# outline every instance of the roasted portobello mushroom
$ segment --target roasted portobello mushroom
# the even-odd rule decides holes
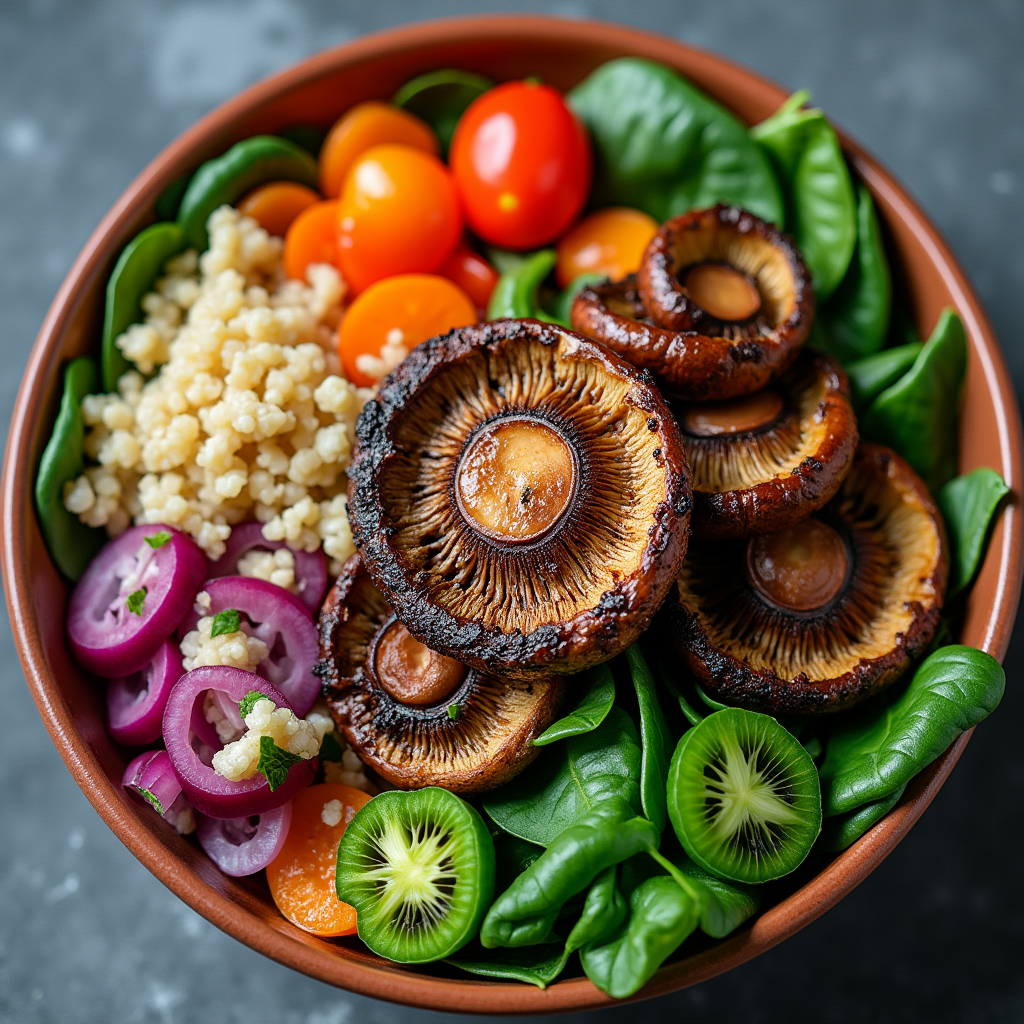
[[[524,678],[551,672],[573,673],[619,654],[645,630],[672,585],[686,551],[691,501],[689,470],[677,426],[659,393],[639,371],[612,353],[569,331],[533,320],[500,320],[454,331],[420,345],[383,383],[377,398],[367,403],[358,421],[356,450],[349,472],[349,513],[355,539],[372,579],[412,635],[433,650],[482,671]]]
[[[319,622],[321,660],[319,669],[333,716],[352,748],[377,774],[399,788],[414,789],[437,785],[458,793],[482,792],[503,784],[527,766],[540,750],[529,743],[552,722],[560,706],[567,681],[556,677],[538,677],[523,682],[479,672],[430,650],[410,635],[370,579],[358,553],[348,561],[324,603]]]
[[[724,702],[773,714],[819,715],[849,708],[891,684],[932,640],[938,624],[947,578],[947,556],[943,522],[927,489],[904,459],[881,445],[862,443],[835,499],[812,517],[775,533],[756,535],[748,540],[696,543],[680,573],[675,598],[662,621],[676,652],[711,696]]]

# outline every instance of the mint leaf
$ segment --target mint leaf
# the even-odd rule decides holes
[[[292,765],[303,760],[300,756],[280,748],[270,736],[260,736],[260,752],[256,770],[265,775],[272,793],[285,782],[289,770]]]
[[[452,704],[447,709],[448,716],[453,722],[459,718],[460,709],[458,704]]]
[[[129,612],[141,617],[143,609],[143,603],[148,591],[146,587],[142,587],[129,595],[126,600],[126,605]]]
[[[171,534],[165,530],[152,535],[144,537],[144,541],[153,549],[158,549],[166,544],[171,538]]]
[[[343,751],[333,733],[329,732],[324,735],[321,745],[319,756],[323,760],[334,762],[341,762],[343,759]]]
[[[151,791],[141,787],[135,787],[137,793],[145,799],[151,804],[158,814],[162,816],[164,812],[161,802]]]
[[[238,631],[240,627],[240,612],[236,609],[225,609],[214,616],[211,632],[211,638]]]
[[[259,700],[263,699],[267,696],[259,691],[254,689],[247,692],[244,696],[238,703],[240,714],[243,719],[252,711],[255,705]]]

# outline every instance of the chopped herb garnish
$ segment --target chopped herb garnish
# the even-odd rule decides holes
[[[143,603],[148,591],[146,587],[142,587],[129,595],[126,600],[126,605],[129,612],[141,617],[143,609]]]
[[[286,779],[291,766],[303,760],[300,756],[283,749],[276,744],[271,736],[260,736],[260,753],[256,769],[266,777],[271,792],[275,791]]]
[[[243,698],[238,703],[240,714],[243,719],[252,711],[255,705],[259,700],[264,699],[266,695],[259,691],[254,689],[247,692]]]
[[[235,632],[240,629],[240,612],[236,609],[225,609],[214,616],[211,632],[211,638],[224,634]]]
[[[453,721],[457,720],[460,712],[460,708],[458,704],[452,704],[447,708],[448,717]]]
[[[153,549],[158,549],[166,544],[171,538],[171,534],[165,530],[152,535],[144,537],[144,541]]]
[[[323,760],[334,762],[341,762],[343,759],[343,751],[334,734],[329,732],[324,735],[321,745],[319,756]]]
[[[151,804],[158,814],[163,815],[164,811],[160,800],[150,791],[144,788],[136,787],[136,792]]]

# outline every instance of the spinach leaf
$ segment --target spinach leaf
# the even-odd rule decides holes
[[[500,832],[493,837],[496,861],[495,874],[495,892],[501,892],[508,888],[516,878],[526,870],[544,852],[544,848],[507,833]]]
[[[531,255],[516,267],[502,273],[489,300],[486,316],[488,320],[507,318],[534,318],[549,322],[560,322],[541,308],[537,296],[538,288],[554,267],[556,262],[556,252],[551,249],[543,249]]]
[[[924,347],[922,342],[912,342],[901,346],[884,350],[847,363],[844,368],[849,380],[852,403],[856,411],[861,412],[880,394],[899,380],[912,367]]]
[[[705,716],[698,711],[683,694],[675,682],[664,657],[659,657],[657,661],[659,673],[662,683],[679,705],[681,712],[691,726],[697,725]]]
[[[571,327],[571,310],[576,297],[582,289],[607,281],[607,276],[599,273],[585,273],[574,278],[561,294],[556,297],[552,305],[552,315],[555,321]]]
[[[967,363],[966,338],[962,322],[954,310],[947,308],[942,313],[931,336],[911,368],[899,381],[882,392],[859,420],[862,435],[893,448],[907,460],[934,493],[956,474],[958,418],[956,412]]]
[[[809,96],[805,91],[791,97],[774,115],[751,129],[750,134],[770,156],[781,183],[785,202],[787,231],[794,237],[813,279],[818,300],[822,301],[834,292],[846,273],[857,241],[856,203],[852,181],[837,135],[821,111],[799,109]]]
[[[592,944],[603,942],[620,928],[628,913],[628,908],[617,883],[618,865],[612,865],[596,877],[588,892],[581,915],[566,940],[566,952],[571,952]]]
[[[673,858],[676,866],[685,879],[697,892],[700,910],[700,928],[708,935],[714,938],[722,938],[729,934],[756,912],[760,904],[760,895],[754,887],[724,881],[709,874],[695,864],[690,858],[680,851],[677,857]]]
[[[543,746],[562,739],[592,731],[602,723],[614,704],[615,696],[615,686],[613,677],[607,665],[602,665],[584,674],[586,679],[581,679],[579,684],[587,687],[572,711],[555,722],[531,742],[533,746]]]
[[[483,806],[494,822],[505,831],[546,847],[567,828],[576,823],[596,805],[610,798],[621,796],[640,814],[641,751],[635,726],[623,709],[613,707],[601,725],[593,731],[572,737],[549,748],[522,774],[484,797]]]
[[[831,852],[838,852],[848,847],[867,832],[891,810],[903,795],[906,787],[904,785],[885,798],[862,806],[850,812],[826,819],[819,841],[822,849]]]
[[[950,577],[946,594],[947,600],[958,593],[972,581],[981,561],[989,526],[996,509],[1009,489],[1002,477],[991,468],[983,467],[949,481],[938,492],[936,500],[945,521],[952,550],[950,562]]]
[[[828,816],[842,814],[889,796],[946,750],[959,734],[982,721],[999,704],[1005,685],[1005,674],[997,660],[984,652],[966,646],[950,645],[935,651],[919,666],[906,690],[881,711],[877,706],[866,708],[837,728],[828,741],[825,760],[820,770],[824,813]]]
[[[543,989],[557,978],[564,968],[571,954],[562,943],[548,943],[526,947],[485,949],[476,941],[459,951],[456,956],[447,958],[444,962],[474,974],[487,977],[514,980],[533,984]]]
[[[674,72],[650,61],[627,57],[605,62],[568,93],[568,102],[590,131],[595,154],[595,181],[591,199],[594,206],[625,205],[645,210],[660,222],[686,211],[721,203],[736,204],[781,227],[783,215],[782,197],[770,163],[731,114]]]
[[[640,883],[630,896],[630,918],[608,942],[592,945],[581,951],[581,962],[588,977],[601,990],[616,998],[626,998],[641,989],[663,963],[697,927],[699,919],[698,902],[668,875],[657,875]]]
[[[447,158],[448,151],[457,123],[468,106],[476,99],[495,85],[491,80],[476,74],[457,69],[440,69],[416,77],[401,87],[392,99],[392,103],[409,111],[429,124],[439,139],[443,158]]]
[[[667,824],[667,807],[666,786],[671,751],[674,747],[663,716],[650,670],[638,644],[634,643],[626,651],[640,712],[642,760],[641,771],[641,796],[644,813],[660,832]]]
[[[884,345],[889,329],[892,300],[892,282],[880,227],[871,196],[865,185],[857,186],[857,240],[853,258],[841,283],[836,291],[821,308],[819,318],[828,349],[842,363],[878,352]]]

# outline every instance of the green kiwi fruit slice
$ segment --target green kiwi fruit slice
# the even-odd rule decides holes
[[[390,791],[377,795],[357,812],[343,834],[337,855],[336,887],[339,898],[356,908],[358,935],[373,952],[400,963],[423,963],[445,958],[473,939],[494,896],[495,858],[493,842],[479,812],[449,791],[432,787],[412,792]]]
[[[814,762],[799,741],[770,716],[736,708],[726,708],[707,717],[682,737],[673,756],[667,781],[669,815],[680,843],[695,862],[714,875],[735,882],[762,883],[790,873],[805,859],[819,833],[822,819],[820,783]]]

